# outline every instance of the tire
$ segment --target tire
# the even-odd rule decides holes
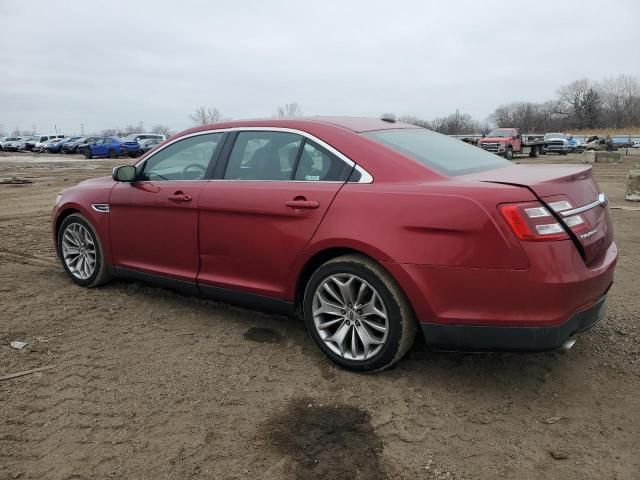
[[[108,154],[109,158],[114,159],[118,158],[118,155],[115,149],[110,149]]]
[[[303,301],[302,314],[310,335],[322,352],[332,361],[341,367],[352,371],[369,372],[378,371],[388,368],[402,358],[413,344],[415,337],[417,325],[413,311],[403,292],[388,272],[378,264],[363,255],[346,255],[327,261],[313,273],[306,286]],[[340,290],[335,280],[348,284],[351,279],[354,290],[365,284],[364,291],[363,309],[357,309],[358,304],[336,301],[336,297],[331,297],[324,288],[327,283],[334,292],[340,294]],[[344,309],[328,306],[332,313],[318,311],[321,309],[320,296],[326,301],[329,296],[333,305],[346,304]],[[341,329],[344,333],[340,346],[330,339]],[[370,343],[368,349],[361,340],[366,333],[368,341],[374,339],[377,343]],[[363,313],[367,310],[384,313],[385,319],[375,313]],[[322,329],[316,324],[331,323],[329,327]],[[387,332],[383,333],[378,329],[385,327]],[[371,328],[372,324],[378,328]]]
[[[513,151],[512,147],[508,147],[506,151],[505,152],[505,159],[510,160],[510,162],[513,158]]]
[[[106,283],[112,279],[110,266],[105,263],[102,244],[94,229],[88,221],[81,214],[71,214],[64,219],[57,232],[57,251],[64,269],[71,279],[77,284],[84,287],[95,287]],[[87,253],[85,257],[74,264],[74,260],[78,255],[70,254],[65,260],[65,253],[73,250],[75,245],[84,245],[83,250]],[[81,268],[91,263],[84,259],[91,259],[90,251],[93,251],[94,264],[92,270]],[[79,265],[80,269],[74,269]]]
[[[529,156],[529,157],[534,158],[538,158],[540,155],[540,150],[538,146],[534,146],[531,150]]]
[[[90,148],[86,148],[84,151],[84,154],[85,158],[90,159],[92,158],[92,153]]]

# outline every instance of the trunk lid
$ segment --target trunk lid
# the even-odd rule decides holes
[[[591,265],[602,259],[613,240],[613,230],[608,210],[606,206],[606,197],[599,196],[601,192],[592,174],[592,167],[583,165],[513,165],[507,167],[479,172],[458,177],[470,180],[514,185],[530,189],[538,198],[546,203],[554,202],[565,199],[569,201],[574,209],[588,206],[592,207],[578,213],[588,222],[583,228],[572,230],[583,251],[583,256],[586,264]],[[559,216],[563,219],[567,218],[560,211]]]

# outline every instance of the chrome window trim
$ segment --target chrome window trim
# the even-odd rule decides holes
[[[110,205],[108,204],[92,204],[91,206],[94,211],[101,213],[109,213],[110,209]]]
[[[205,130],[191,133],[175,139],[167,143],[160,148],[153,150],[151,154],[136,164],[136,168],[140,167],[151,158],[169,146],[179,141],[196,136],[215,133],[219,133],[243,131],[269,131],[296,134],[313,141],[329,151],[335,155],[350,166],[355,168],[361,175],[360,181],[350,183],[373,183],[373,176],[362,167],[327,143],[311,134],[301,130],[282,127],[251,127],[234,127]],[[336,181],[316,181],[294,180],[254,180],[232,179],[201,179],[200,181],[214,180],[237,181],[247,181],[270,182],[276,181],[280,182],[284,181],[308,183],[347,183],[348,180],[344,182]],[[174,181],[193,181],[191,180],[171,180]]]
[[[586,211],[594,208],[600,205],[605,206],[608,202],[607,196],[603,193],[599,193],[597,200],[593,202],[586,205],[569,210],[564,211],[560,212],[563,217],[569,217]]]

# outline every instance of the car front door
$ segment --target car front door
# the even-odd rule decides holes
[[[515,152],[519,152],[521,151],[522,141],[522,137],[519,131],[514,129],[513,134],[513,151]]]
[[[137,167],[137,180],[130,183],[119,183],[114,187],[110,196],[110,229],[112,254],[115,267],[125,273],[139,272],[186,282],[194,287],[199,265],[198,248],[198,199],[226,133],[202,133],[176,141],[153,154]]]
[[[241,131],[228,140],[232,147],[224,150],[230,152],[222,157],[216,172],[216,180],[209,183],[203,190],[199,199],[199,222],[200,270],[198,281],[201,290],[222,288],[284,299],[287,276],[294,261],[311,239],[335,196],[353,170],[353,163],[338,156],[337,152],[301,135],[288,131]]]
[[[105,148],[104,141],[105,143],[105,138],[98,138],[91,146],[91,152],[93,156],[100,156],[105,155]]]

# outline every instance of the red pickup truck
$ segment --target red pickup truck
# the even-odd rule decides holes
[[[538,157],[543,151],[545,144],[545,140],[524,140],[518,128],[498,128],[491,131],[489,134],[478,141],[478,146],[485,150],[505,157],[506,159],[511,160],[515,154],[527,154],[531,157]]]

